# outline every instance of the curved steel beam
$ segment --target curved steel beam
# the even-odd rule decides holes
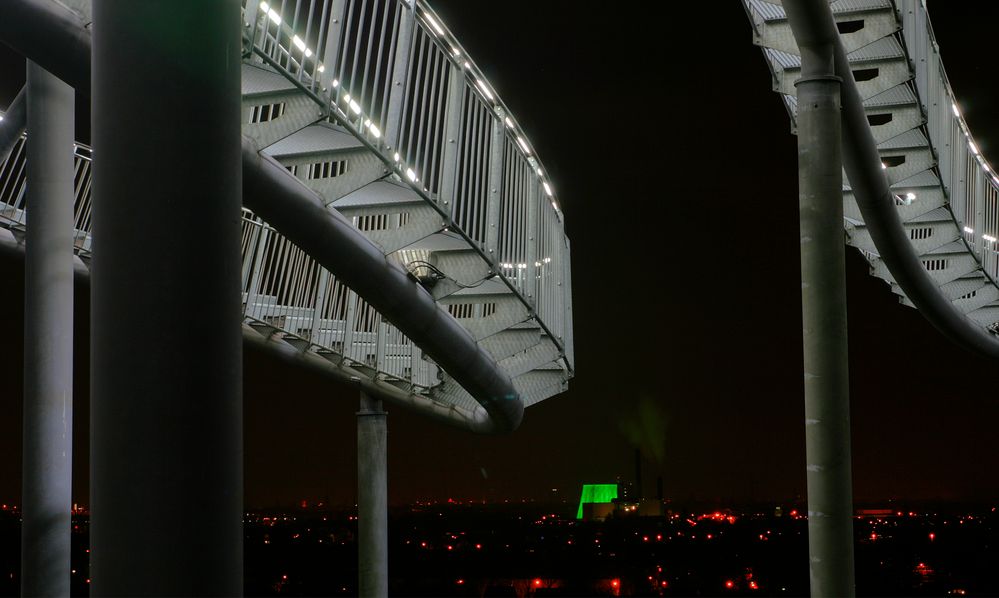
[[[827,0],[804,0],[784,4],[794,36],[802,51],[812,51],[821,45],[832,45],[834,49],[836,74],[842,79],[841,101],[842,107],[842,136],[844,168],[867,227],[880,256],[901,289],[931,324],[952,341],[972,351],[993,358],[999,358],[999,339],[973,323],[946,298],[926,271],[911,244],[895,207],[895,199],[881,164],[881,160],[848,59]]]
[[[41,65],[81,93],[89,96],[91,83],[90,70],[90,32],[78,15],[67,8],[51,0],[5,0],[3,4],[3,17],[0,21],[0,41],[24,56]]]
[[[27,115],[26,106],[27,86],[24,85],[7,109],[0,124],[0,163],[4,162],[8,157],[14,146],[25,130]]]
[[[486,410],[479,404],[472,409],[436,402],[414,394],[382,380],[368,378],[348,366],[337,366],[314,352],[302,350],[274,336],[265,336],[244,324],[242,328],[244,344],[267,352],[273,357],[297,367],[301,367],[344,384],[356,384],[365,392],[373,396],[377,396],[395,405],[417,412],[422,416],[444,424],[479,433],[495,432],[495,426]],[[0,260],[24,260],[24,243],[8,229],[0,228]],[[89,284],[90,272],[88,266],[75,254],[73,260],[75,283]]]
[[[511,431],[519,425],[523,414],[523,405],[510,379],[457,321],[437,305],[432,296],[399,266],[387,260],[381,250],[337,212],[326,208],[320,196],[306,187],[273,158],[260,154],[252,141],[244,137],[243,148],[244,204],[306,252],[362,297],[430,356],[483,406],[498,431]]]
[[[252,141],[244,137],[242,173],[245,205],[263,218],[361,296],[431,357],[483,407],[472,412],[466,426],[478,432],[508,432],[518,428],[523,416],[524,406],[509,377],[456,320],[438,306],[431,296],[399,266],[390,263],[376,246],[337,212],[325,209],[321,199],[272,158],[260,155]],[[0,40],[62,78],[78,90],[90,94],[90,33],[77,15],[49,0],[5,0],[4,19],[0,19]]]

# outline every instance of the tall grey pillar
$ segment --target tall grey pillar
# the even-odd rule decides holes
[[[72,500],[73,264],[74,195],[74,89],[29,60],[27,64],[27,126],[31,140],[27,145],[27,209],[25,255],[25,286],[22,538],[21,592],[23,596],[70,596],[70,545]]]
[[[242,442],[240,280],[241,139],[240,134],[240,0],[93,0],[92,75],[94,167],[94,246],[92,266],[91,549],[92,596],[172,595],[177,596],[239,595],[242,588]]]
[[[387,445],[386,414],[382,409],[382,401],[371,397],[361,391],[358,418],[358,504],[359,596],[363,598],[385,598],[388,593],[387,487]]]
[[[840,81],[834,74],[832,45],[802,46],[802,77],[797,83],[800,235],[808,516],[811,596],[816,597],[842,597],[855,595],[853,553],[851,456],[849,414],[847,326],[841,144]]]

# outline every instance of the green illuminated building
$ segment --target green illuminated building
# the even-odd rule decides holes
[[[589,504],[611,504],[618,496],[618,484],[584,484],[582,490],[582,492],[577,514],[577,519],[584,519],[584,505]]]

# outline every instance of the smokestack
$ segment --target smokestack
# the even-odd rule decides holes
[[[635,450],[635,484],[636,500],[641,500],[643,496],[642,489],[642,470],[641,451],[637,447]]]
[[[660,502],[662,502],[664,498],[663,485],[663,480],[662,476],[657,476],[657,497]]]

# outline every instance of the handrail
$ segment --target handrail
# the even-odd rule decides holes
[[[437,14],[424,1],[396,0],[374,3],[289,0],[278,2],[244,0],[247,36],[253,53],[296,85],[354,135],[423,200],[440,214],[448,230],[460,235],[491,269],[491,275],[502,281],[536,318],[539,325],[559,348],[568,372],[573,372],[570,322],[566,316],[571,298],[568,282],[568,247],[556,193],[528,139],[478,67]],[[484,209],[474,203],[482,198],[463,199],[458,191],[451,194],[447,176],[458,178],[457,170],[474,163],[483,172],[489,159],[488,125],[499,125],[507,152],[500,176],[517,179],[521,195],[511,199],[525,205],[521,220],[536,211],[539,235],[529,236],[521,225],[513,235],[490,240],[487,227],[503,227],[505,215],[499,214],[500,221],[487,223]],[[445,172],[444,159],[452,146],[462,145],[465,166],[454,166],[455,172]],[[469,125],[458,117],[464,111],[469,122],[474,110],[481,110],[475,125],[478,137],[469,144]],[[474,184],[481,194],[488,174],[478,171]],[[419,98],[424,114],[407,116]],[[557,253],[540,255],[540,244]],[[402,35],[407,26],[415,28],[411,36]],[[461,90],[454,89],[455,77],[460,77]],[[494,191],[503,181],[488,184]]]
[[[891,191],[851,68],[828,2],[821,0],[807,0],[796,4],[803,18],[792,22],[792,30],[799,44],[832,44],[835,49],[836,73],[842,80],[842,122],[844,167],[872,239],[882,259],[900,287],[931,324],[956,343],[983,355],[999,359],[999,339],[973,323],[939,292],[938,287],[926,271],[910,243],[896,208],[895,197]]]
[[[262,216],[295,243],[316,253],[318,261],[352,286],[356,286],[372,305],[389,317],[404,334],[424,345],[424,349],[482,406],[483,411],[475,410],[468,424],[476,431],[507,432],[517,428],[523,415],[523,403],[506,374],[454,319],[440,309],[429,294],[400,268],[389,263],[379,249],[337,213],[325,209],[320,198],[276,162],[260,154],[252,141],[244,138],[243,157],[244,196],[250,208]],[[33,60],[40,54],[46,61],[42,65],[79,89],[89,90],[90,34],[78,19],[57,14],[46,0],[7,0],[11,13],[36,19],[11,38],[17,42],[8,44]],[[18,28],[10,24],[13,19],[4,19],[0,29],[0,39],[7,42],[8,30]]]

